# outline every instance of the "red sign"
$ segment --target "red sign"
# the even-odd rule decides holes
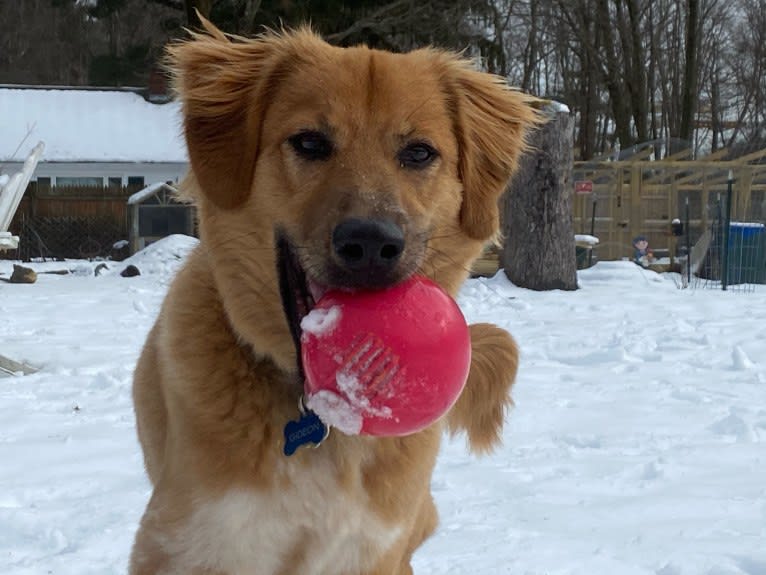
[[[589,180],[579,180],[575,182],[575,194],[589,194],[593,192],[593,181]]]

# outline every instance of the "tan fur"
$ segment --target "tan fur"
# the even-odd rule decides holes
[[[537,122],[530,98],[506,88],[495,78],[476,72],[456,56],[429,49],[398,56],[361,47],[343,49],[330,46],[306,30],[248,40],[227,37],[208,24],[206,33],[171,48],[170,56],[184,113],[184,128],[193,170],[187,185],[200,210],[201,243],[174,281],[136,369],[134,391],[139,437],[154,490],[132,549],[131,574],[330,575],[409,575],[412,552],[435,530],[437,519],[429,485],[445,421],[453,432],[465,430],[473,450],[484,452],[497,444],[518,360],[515,344],[507,333],[491,325],[472,326],[473,358],[467,387],[448,418],[419,433],[403,438],[350,437],[336,431],[317,449],[302,449],[289,459],[282,454],[282,428],[295,417],[302,386],[296,372],[296,356],[279,296],[274,243],[274,226],[283,227],[296,242],[303,267],[322,279],[333,226],[346,217],[387,217],[404,228],[408,246],[401,262],[407,272],[428,275],[454,296],[485,241],[497,232],[497,201],[524,145],[524,131]],[[295,131],[320,128],[331,132],[337,149],[327,162],[299,162],[286,142]],[[400,166],[395,155],[408,138],[428,139],[441,155],[430,168],[415,172]]]

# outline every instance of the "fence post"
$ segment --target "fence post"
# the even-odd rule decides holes
[[[594,191],[592,194],[592,211],[590,231],[590,236],[595,236],[595,226],[597,203],[597,196]],[[588,267],[592,267],[593,252],[593,248],[588,251]]]
[[[687,285],[691,285],[691,261],[692,257],[691,253],[690,226],[690,201],[688,193],[685,200],[685,229],[686,235],[685,239],[686,243],[687,277]]]
[[[728,288],[729,268],[730,229],[732,204],[733,184],[733,172],[729,170],[727,185],[727,196],[724,216],[723,245],[722,263],[721,278],[722,288],[725,292]]]
[[[706,172],[703,169],[702,187],[700,194],[700,216],[701,224],[700,233],[702,233],[709,228],[709,212],[711,208],[710,198],[711,192]],[[715,170],[713,170],[713,174],[715,174]]]
[[[670,188],[668,199],[668,218],[671,222],[680,215],[680,208],[678,200],[679,191],[676,177],[672,178]],[[678,243],[679,239],[676,235],[671,235],[668,240],[669,252],[669,256],[671,265],[675,262],[675,258],[678,248]]]
[[[641,206],[641,169],[638,163],[631,164],[630,189],[631,196],[630,201],[630,222],[629,227],[631,236],[628,240],[632,243],[633,239],[642,233],[643,221]]]
[[[617,166],[617,162],[611,163],[611,178],[610,189],[608,198],[609,204],[609,220],[606,255],[604,259],[615,259],[619,257],[619,250],[615,247],[622,236],[621,230],[618,232],[618,223],[617,218],[621,215],[622,211],[617,212],[617,207],[622,207],[616,203],[622,201],[622,173]],[[603,248],[599,248],[599,255],[601,256]]]

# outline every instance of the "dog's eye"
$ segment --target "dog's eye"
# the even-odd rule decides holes
[[[426,143],[422,142],[415,142],[408,145],[401,150],[397,156],[401,167],[420,169],[427,167],[439,156],[438,152],[433,147]]]
[[[316,131],[302,131],[288,138],[288,142],[296,153],[305,160],[318,161],[329,159],[333,151],[333,145],[329,138],[323,133]]]

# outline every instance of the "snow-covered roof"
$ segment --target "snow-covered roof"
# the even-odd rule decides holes
[[[187,158],[181,129],[180,106],[177,102],[155,104],[148,102],[138,93],[127,90],[0,87],[0,161],[23,161],[32,146],[42,139],[46,144],[43,162],[186,162]]]
[[[176,191],[173,187],[163,182],[156,182],[136,192],[129,197],[127,203],[130,205],[137,204],[142,202],[149,197],[164,188],[166,188],[171,191]]]

